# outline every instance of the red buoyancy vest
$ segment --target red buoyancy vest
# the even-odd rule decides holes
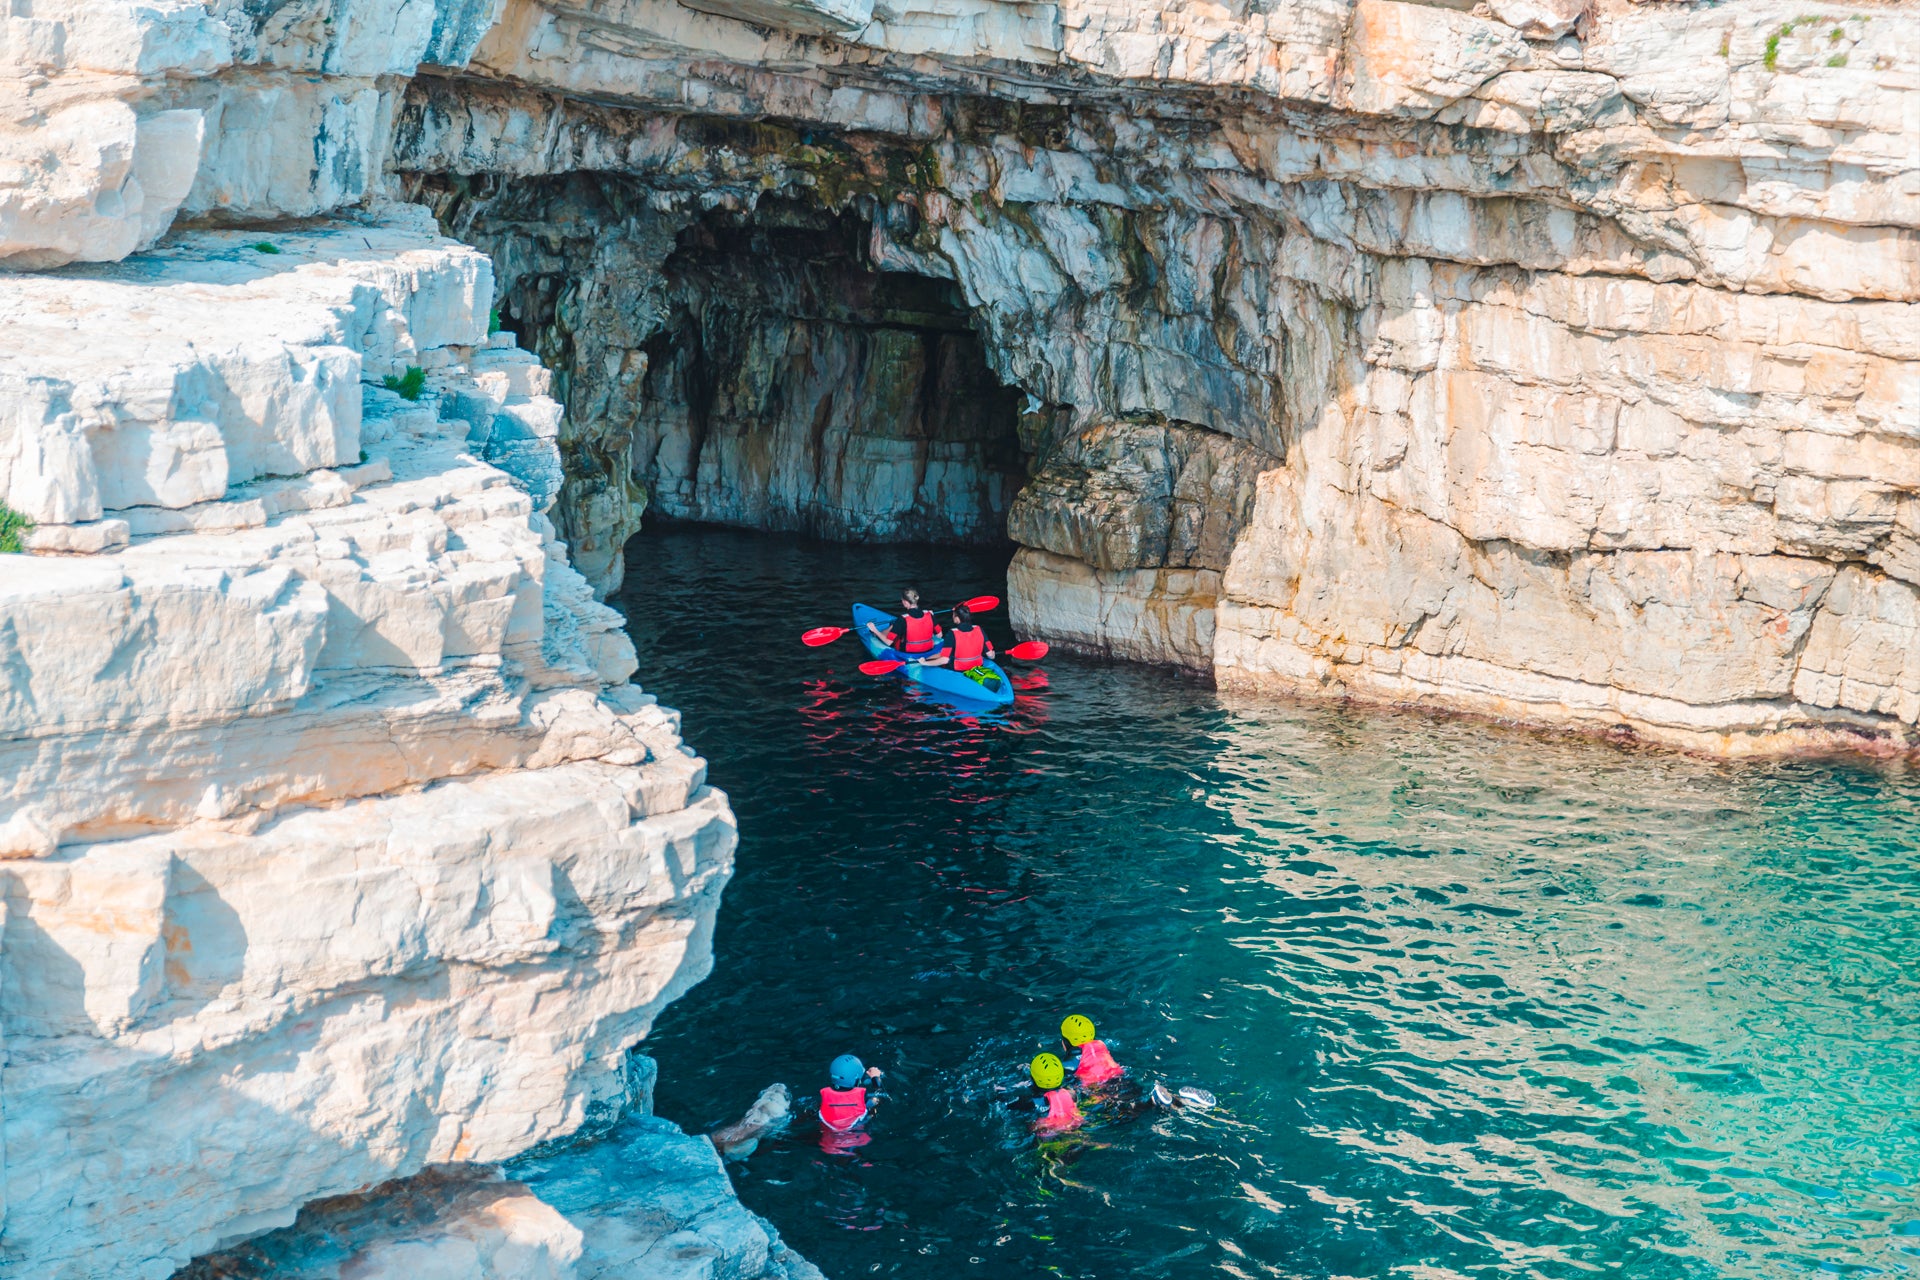
[[[1114,1059],[1102,1041],[1095,1038],[1080,1046],[1080,1058],[1075,1074],[1082,1084],[1090,1086],[1101,1084],[1123,1074],[1123,1069]]]
[[[1081,1123],[1083,1118],[1071,1091],[1064,1087],[1046,1092],[1044,1096],[1048,1106],[1047,1114],[1038,1121],[1038,1128],[1053,1131],[1075,1128]]]
[[[868,1112],[865,1087],[858,1087],[848,1090],[838,1090],[824,1086],[820,1091],[820,1118],[825,1126],[837,1132],[845,1132],[865,1118]]]
[[[903,624],[904,635],[899,647],[902,652],[913,653],[925,652],[935,646],[935,623],[931,612],[920,610],[917,615],[903,614],[901,620]]]
[[[951,669],[957,672],[963,672],[982,665],[986,641],[984,630],[977,626],[966,628],[956,628],[952,633],[952,644]]]

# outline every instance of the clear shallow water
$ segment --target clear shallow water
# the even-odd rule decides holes
[[[883,601],[903,580],[942,600],[1002,586],[997,557],[918,548],[845,548],[720,531],[676,530],[637,539],[625,598],[646,687],[685,712],[685,733],[732,796],[744,837],[718,930],[715,974],[668,1010],[646,1045],[661,1065],[658,1111],[695,1131],[733,1119],[773,1079],[811,1098],[832,1055],[850,1050],[888,1069],[891,1097],[857,1154],[824,1154],[809,1117],[734,1172],[741,1197],[832,1276],[901,1276],[1720,1277],[1920,1273],[1920,1034],[1920,777],[1898,766],[1823,762],[1734,767],[1462,722],[1230,699],[1160,672],[1050,658],[1049,683],[1000,717],[965,716],[858,673],[854,641],[808,651],[794,637],[810,624],[843,624],[846,600]],[[1218,1112],[1099,1123],[1079,1138],[1039,1145],[996,1100],[1070,1011],[1087,1013],[1134,1072],[1215,1091]]]

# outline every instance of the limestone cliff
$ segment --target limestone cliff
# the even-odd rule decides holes
[[[187,1256],[433,1161],[498,1159],[575,1126],[622,1095],[622,1058],[659,1004],[705,968],[707,925],[732,852],[730,819],[663,711],[637,690],[619,620],[592,600],[623,573],[622,544],[648,501],[668,514],[854,537],[1017,538],[1012,609],[1021,628],[1103,653],[1197,667],[1236,687],[1359,697],[1593,726],[1728,754],[1816,744],[1913,747],[1920,710],[1920,26],[1913,5],[1591,0],[1267,0],[1155,5],[1088,0],[18,0],[0,28],[8,112],[0,152],[0,520],[30,519],[26,556],[0,555],[0,1015],[5,1265],[44,1275],[162,1275]]]
[[[166,1276],[195,1252],[282,1222],[314,1195],[348,1192],[439,1160],[497,1161],[623,1105],[627,1054],[664,1001],[706,972],[710,927],[734,848],[732,817],[667,713],[627,681],[635,661],[616,614],[593,601],[541,513],[557,484],[557,411],[539,364],[487,327],[488,261],[402,211],[299,231],[191,234],[118,266],[11,280],[3,301],[13,345],[0,359],[12,425],[8,504],[41,522],[0,571],[0,958],[5,1211],[0,1256],[9,1272],[50,1276]]]

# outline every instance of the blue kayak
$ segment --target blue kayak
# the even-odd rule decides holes
[[[907,665],[899,669],[899,674],[940,694],[993,706],[1010,705],[1016,699],[1013,686],[1005,671],[992,661],[983,662],[983,667],[997,677],[998,688],[976,681],[967,675],[953,672],[946,666],[929,666],[895,650],[867,630],[867,624],[874,623],[883,631],[891,630],[896,616],[856,602],[852,608],[855,634],[874,658],[903,660]]]

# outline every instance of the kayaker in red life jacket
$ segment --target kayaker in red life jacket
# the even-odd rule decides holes
[[[891,628],[883,632],[875,623],[868,623],[868,629],[874,636],[904,655],[928,654],[940,647],[941,629],[935,624],[933,612],[921,608],[918,591],[909,587],[902,593],[900,614]],[[927,659],[925,665],[942,665],[948,660],[945,654]]]
[[[952,613],[953,626],[949,659],[951,669],[956,672],[964,672],[980,666],[987,660],[997,656],[983,629],[973,623],[969,608],[962,602],[954,606]]]
[[[1065,1087],[1065,1067],[1058,1056],[1043,1052],[1032,1060],[1027,1068],[1036,1094],[1027,1101],[1027,1106],[1040,1114],[1033,1126],[1037,1133],[1058,1133],[1078,1128],[1085,1120],[1071,1089]]]
[[[1096,1038],[1095,1028],[1090,1019],[1078,1014],[1068,1016],[1061,1025],[1061,1036],[1069,1054],[1078,1053],[1072,1068],[1080,1084],[1085,1087],[1095,1087],[1118,1078],[1124,1074],[1124,1069],[1116,1062],[1103,1042]]]
[[[830,1086],[820,1089],[821,1147],[831,1151],[841,1151],[867,1144],[871,1135],[857,1131],[867,1120],[881,1095],[870,1096],[862,1081],[870,1079],[878,1083],[884,1075],[879,1068],[868,1068],[854,1055],[842,1054],[829,1065]]]

